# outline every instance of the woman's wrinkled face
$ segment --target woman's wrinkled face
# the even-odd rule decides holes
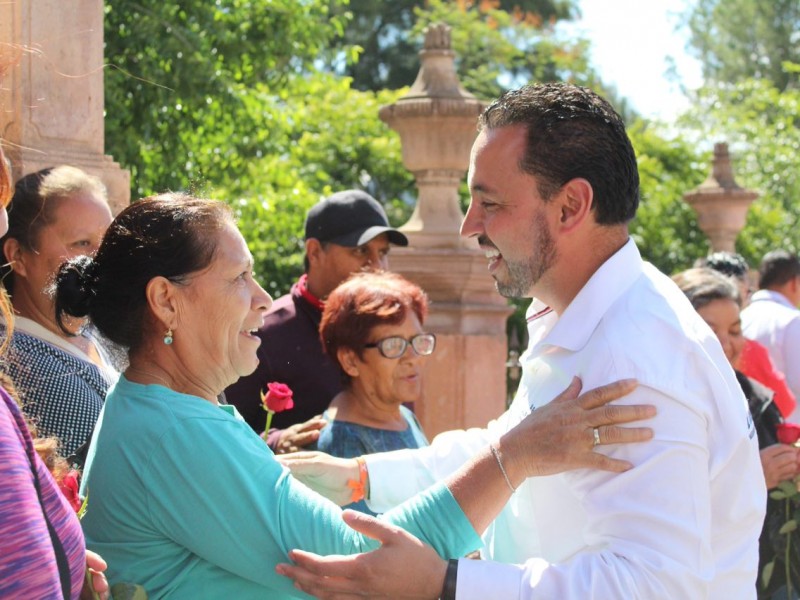
[[[262,326],[265,313],[272,303],[272,298],[253,278],[253,260],[243,237],[233,223],[227,222],[220,229],[215,255],[210,266],[189,278],[187,284],[178,286],[178,322],[174,332],[174,350],[181,353],[182,361],[196,378],[218,393],[241,377],[252,373],[258,365],[257,351],[261,341],[255,333]]]
[[[696,310],[711,328],[721,343],[723,350],[731,365],[735,368],[741,355],[745,342],[742,330],[739,305],[731,299],[717,299]]]
[[[361,359],[356,358],[357,377],[353,378],[352,385],[357,387],[373,401],[383,404],[396,405],[420,400],[422,389],[422,368],[427,357],[418,355],[409,344],[401,357],[393,359],[385,358],[377,348],[365,348]],[[366,343],[375,343],[388,337],[399,336],[408,340],[424,331],[416,315],[410,310],[404,321],[396,325],[381,325],[373,328]]]

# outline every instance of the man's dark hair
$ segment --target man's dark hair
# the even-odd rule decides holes
[[[704,258],[701,258],[695,261],[694,267],[706,267],[730,277],[733,277],[739,280],[746,280],[748,275],[749,269],[746,261],[740,254],[723,251],[719,251],[711,254]]]
[[[639,178],[635,154],[621,118],[608,102],[587,88],[562,83],[533,84],[506,93],[486,108],[479,120],[479,129],[491,129],[521,124],[527,126],[527,148],[519,166],[522,171],[537,177],[539,193],[545,201],[572,178],[584,178],[591,184],[594,194],[593,206],[598,224],[628,223],[635,215],[639,202]]]
[[[795,277],[800,276],[800,259],[794,254],[784,250],[776,250],[768,253],[763,257],[759,270],[760,279],[759,284],[760,289],[767,289],[785,284]]]

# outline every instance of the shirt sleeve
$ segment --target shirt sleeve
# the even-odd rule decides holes
[[[488,429],[470,429],[445,432],[435,437],[430,445],[422,448],[401,450],[367,455],[365,459],[369,474],[370,497],[366,500],[369,508],[377,513],[385,512],[423,490],[453,473],[478,451],[497,437]]]
[[[228,571],[266,586],[276,586],[275,575],[270,565],[288,561],[288,550],[298,548],[321,554],[350,554],[374,549],[378,543],[348,528],[341,519],[341,509],[297,481],[278,463],[260,438],[243,423],[198,419],[184,423],[163,438],[148,467],[147,477],[151,483],[148,504],[151,518],[165,534],[200,557]],[[440,485],[383,517],[428,543],[443,557],[460,556],[478,546],[480,540],[447,488]],[[202,494],[184,495],[174,490],[196,489],[199,481],[205,482]],[[296,593],[288,578],[277,583],[285,593]],[[198,439],[203,441],[203,451],[198,453]]]
[[[798,400],[800,397],[800,318],[795,318],[789,324],[785,332],[783,341],[784,345],[783,354],[786,358],[785,371],[786,380],[792,392]]]
[[[625,403],[656,405],[658,413],[652,424],[657,436],[647,443],[604,447],[611,456],[630,460],[636,466],[626,473],[616,474],[600,471],[575,471],[559,476],[570,478],[587,514],[586,547],[564,562],[552,563],[538,557],[529,557],[524,564],[512,565],[486,561],[460,560],[456,600],[477,600],[489,597],[525,600],[551,600],[555,598],[638,599],[669,598],[708,599],[710,581],[715,573],[710,541],[712,513],[707,424],[702,413],[691,409],[693,398],[675,399],[653,389],[641,386],[625,399]],[[740,501],[729,497],[730,510],[735,510]],[[751,465],[743,465],[742,476],[750,472]],[[742,505],[751,505],[748,498]]]

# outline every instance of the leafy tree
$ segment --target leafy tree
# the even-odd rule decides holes
[[[797,157],[800,146],[800,90],[791,88],[782,90],[766,79],[748,79],[736,84],[719,84],[707,86],[699,91],[694,108],[680,119],[682,126],[695,132],[702,140],[727,140],[731,151],[737,182],[741,186],[758,190],[762,195],[751,205],[746,225],[737,242],[737,249],[752,265],[756,265],[767,251],[777,248],[800,251],[800,241],[797,230],[798,200],[800,196],[800,174],[797,169]],[[787,70],[794,71],[797,67],[787,64]]]
[[[786,62],[800,63],[800,46],[797,33],[800,28],[800,4],[795,0],[697,0],[683,17],[691,35],[690,44],[702,64],[706,80],[720,82],[737,82],[747,78],[765,79],[772,82],[780,91],[797,84],[797,74],[785,70],[783,66]]]
[[[229,169],[238,156],[254,156],[265,149],[254,146],[255,133],[272,125],[247,108],[251,89],[257,86],[279,89],[288,75],[308,68],[336,34],[342,34],[344,18],[329,12],[329,3],[337,10],[339,2],[326,0],[271,0],[216,0],[212,2],[181,2],[158,0],[116,0],[105,4],[105,56],[110,65],[105,78],[107,148],[132,173],[133,198],[158,190],[184,188],[191,180],[216,177],[215,172]],[[238,119],[243,112],[250,118],[245,123]],[[221,138],[220,131],[232,134]]]
[[[467,37],[461,26],[469,21],[472,44],[458,44],[455,48],[465,65],[460,71],[462,75],[468,73],[474,65],[483,65],[496,74],[499,65],[513,73],[520,65],[509,62],[506,50],[497,54],[498,46],[517,41],[520,53],[538,44],[539,31],[550,29],[557,21],[572,19],[578,15],[577,2],[573,0],[394,0],[390,2],[377,2],[373,0],[351,0],[347,9],[353,16],[342,37],[343,44],[360,48],[359,60],[345,65],[344,72],[353,79],[353,87],[362,90],[390,89],[411,85],[418,71],[418,55],[421,27],[432,21],[441,21],[453,26],[459,21],[459,35]],[[511,40],[514,29],[526,33],[517,40]],[[478,88],[469,88],[473,91],[483,91]],[[496,95],[493,91],[485,97]],[[485,52],[487,44],[491,51]]]

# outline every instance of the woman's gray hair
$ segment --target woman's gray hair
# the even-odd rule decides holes
[[[741,307],[741,299],[737,285],[732,279],[712,269],[703,267],[704,268],[692,268],[674,275],[672,279],[691,302],[692,306],[697,310],[716,300],[731,300]]]

